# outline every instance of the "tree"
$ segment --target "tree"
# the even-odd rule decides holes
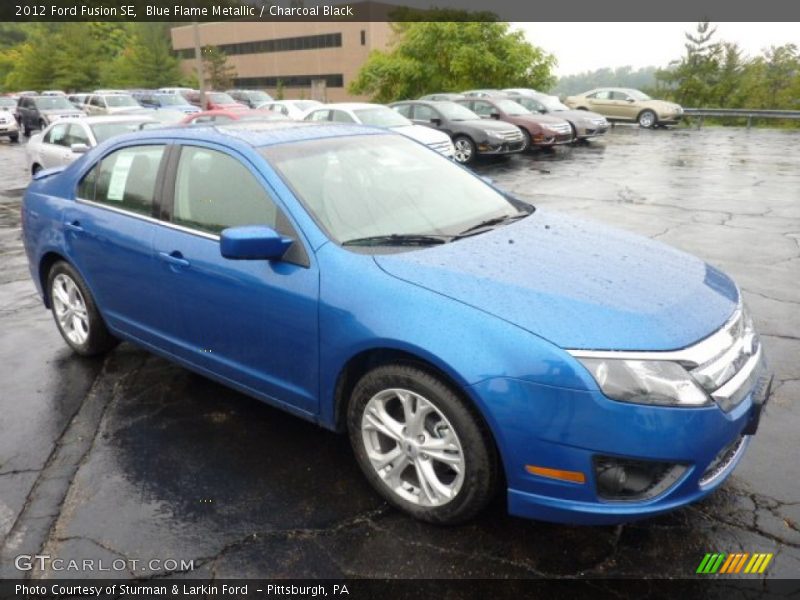
[[[7,53],[13,62],[13,66],[6,76],[4,88],[11,90],[34,90],[39,91],[52,87],[55,74],[54,66],[52,58],[59,26],[53,26],[42,24],[36,24],[30,28],[26,41],[9,49]]]
[[[204,46],[201,52],[205,77],[211,89],[223,90],[232,87],[233,81],[237,74],[235,68],[228,63],[226,54],[218,48],[213,46]]]
[[[371,95],[376,102],[387,102],[398,99],[415,98],[426,93],[463,90],[478,87],[529,87],[546,90],[555,82],[551,71],[555,65],[555,57],[528,43],[520,31],[511,32],[508,24],[499,22],[403,22],[393,24],[396,40],[389,51],[374,50],[349,87],[350,93]]]
[[[104,85],[111,87],[156,88],[175,84],[182,76],[177,58],[172,55],[168,28],[164,23],[149,22],[136,24],[117,59],[110,63],[111,67],[104,72],[103,79]]]
[[[697,24],[695,33],[685,33],[686,43],[685,42],[686,53],[680,60],[671,62],[670,68],[659,71],[656,76],[658,80],[666,83],[673,91],[672,95],[677,102],[685,106],[700,107],[714,105],[715,88],[722,58],[723,45],[711,41],[717,29],[712,28],[708,22],[701,22]]]

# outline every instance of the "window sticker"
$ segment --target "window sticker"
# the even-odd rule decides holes
[[[107,200],[112,201],[123,201],[127,177],[135,154],[130,154],[122,154],[118,155],[111,174],[107,195]]]

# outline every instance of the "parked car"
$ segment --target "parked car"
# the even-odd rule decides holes
[[[10,113],[16,117],[17,109],[18,99],[11,96],[0,96],[0,112],[6,112]]]
[[[428,101],[456,101],[464,98],[465,96],[459,93],[434,93],[420,97],[419,100]]]
[[[19,118],[19,123],[26,137],[30,137],[31,130],[42,130],[51,123],[63,119],[81,118],[87,114],[81,110],[77,109],[63,96],[22,96],[19,101],[17,109]]]
[[[498,97],[502,97],[506,95],[502,91],[494,89],[478,89],[476,90],[469,90],[461,92],[464,97],[471,98],[481,98]]]
[[[521,517],[584,524],[612,524],[659,514],[704,498],[724,482],[744,455],[771,387],[761,345],[736,283],[716,268],[660,242],[533,206],[497,189],[469,171],[390,130],[288,122],[265,124],[238,123],[220,127],[158,129],[114,138],[63,169],[40,172],[25,192],[21,213],[22,235],[33,281],[67,345],[80,355],[99,355],[125,339],[217,381],[332,430],[347,431],[356,459],[369,482],[392,504],[427,522],[454,523],[471,518],[492,500],[501,482],[510,513]]]
[[[323,103],[313,100],[282,100],[276,101],[265,102],[255,108],[269,110],[280,113],[289,118],[295,120],[302,120],[305,114],[313,108],[324,105]]]
[[[519,104],[505,97],[478,97],[461,99],[458,103],[466,107],[485,119],[495,119],[513,124],[519,127],[525,140],[525,148],[538,147],[551,147],[555,145],[571,143],[573,139],[572,127],[566,120],[551,116],[535,114]]]
[[[66,93],[64,91],[56,90],[46,90],[41,92],[40,96],[66,96]]]
[[[100,95],[117,94],[129,94],[128,90],[116,89],[97,89],[92,92],[92,94]]]
[[[508,98],[523,106],[534,113],[551,115],[566,120],[571,124],[575,140],[584,140],[603,135],[607,132],[609,124],[605,117],[597,113],[583,110],[571,110],[561,102],[557,97],[544,94],[509,94]]]
[[[507,88],[501,90],[504,94],[509,95],[536,95],[541,93],[532,88]]]
[[[662,100],[654,100],[639,90],[624,88],[600,88],[575,96],[570,96],[565,99],[565,104],[571,108],[582,110],[590,110],[605,116],[608,120],[636,122],[642,127],[649,128],[678,123],[683,116],[683,110],[680,105]]]
[[[178,94],[186,96],[187,94],[199,91],[192,88],[184,87],[162,87],[157,90],[157,92]]]
[[[283,121],[289,119],[278,112],[260,109],[247,110],[227,109],[218,109],[216,110],[205,111],[185,116],[181,123],[191,125],[199,125],[222,124],[234,121]]]
[[[229,109],[247,110],[247,107],[237,102],[227,93],[210,91],[205,93],[207,106],[206,110]],[[201,99],[199,90],[187,94],[186,97],[189,102],[196,106],[201,107]]]
[[[433,128],[447,134],[453,141],[455,160],[463,164],[471,163],[478,155],[499,155],[520,152],[525,149],[525,142],[522,133],[517,126],[500,121],[484,120],[464,106],[448,101],[437,102],[433,101],[401,101],[390,105],[393,109],[416,124]]]
[[[29,172],[34,175],[41,170],[66,165],[75,160],[100,143],[114,136],[139,130],[144,123],[158,123],[149,117],[127,116],[95,116],[67,121],[63,120],[51,124],[48,128],[32,137],[25,146],[26,155]]]
[[[85,93],[68,94],[67,99],[77,108],[83,110],[86,103],[91,94]]]
[[[180,123],[186,118],[187,114],[182,111],[163,108],[164,109],[154,110],[150,113],[146,115],[149,121],[149,122],[143,124],[141,128],[149,128],[176,125]]]
[[[355,123],[390,129],[407,136],[450,158],[454,157],[454,148],[449,136],[441,132],[414,124],[409,120],[387,106],[368,103],[332,103],[313,109],[306,114],[303,120],[317,122]]]
[[[10,142],[15,143],[19,141],[19,126],[13,111],[3,109],[2,98],[0,98],[0,137],[8,137]]]
[[[146,113],[146,109],[139,104],[134,97],[126,93],[110,93],[106,94],[94,94],[89,97],[86,102],[85,107],[86,112],[90,115],[106,115],[127,114]]]
[[[132,95],[143,107],[153,109],[166,109],[175,111],[179,111],[185,114],[192,114],[200,112],[200,108],[191,104],[180,94],[157,92],[142,92]]]
[[[260,90],[253,90],[233,89],[225,92],[237,102],[251,108],[256,108],[267,102],[273,101],[272,96],[265,92]]]

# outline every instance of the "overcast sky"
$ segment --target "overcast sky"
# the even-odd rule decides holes
[[[696,29],[696,23],[512,23],[512,27],[522,29],[530,42],[541,47],[554,54],[558,60],[556,74],[562,76],[600,68],[630,65],[635,68],[653,65],[666,66],[670,60],[677,59],[683,54],[684,32]],[[715,39],[736,42],[750,55],[758,54],[763,48],[792,42],[800,46],[800,23],[718,23]]]

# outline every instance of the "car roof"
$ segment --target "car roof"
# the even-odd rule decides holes
[[[229,143],[234,140],[256,148],[309,140],[362,135],[401,135],[389,132],[385,129],[355,124],[327,123],[283,120],[273,121],[237,121],[220,125],[210,125],[206,127],[187,127],[183,125],[171,125],[163,128],[151,129],[145,132],[126,135],[114,139],[121,141],[134,141],[144,136],[150,139],[171,139],[178,138],[189,140]]]

